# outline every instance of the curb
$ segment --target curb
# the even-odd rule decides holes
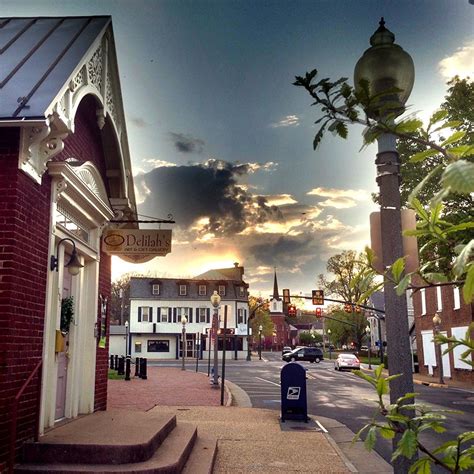
[[[225,405],[227,407],[232,406],[233,400],[233,396],[231,391],[228,386],[228,382],[226,380],[224,383],[224,388],[227,395],[227,401]]]
[[[455,386],[448,384],[442,384],[435,382],[430,382],[421,380],[414,378],[413,379],[413,383],[418,385],[422,385],[431,387],[440,388],[456,388]],[[366,372],[373,372],[373,369],[369,369],[365,367],[361,367],[360,371],[361,370],[362,370]]]
[[[449,384],[443,384],[432,382],[427,382],[415,379],[413,379],[413,381],[415,384],[428,386],[430,387],[443,388],[450,388]]]

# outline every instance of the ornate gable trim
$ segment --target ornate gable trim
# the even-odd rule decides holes
[[[88,226],[91,228],[101,227],[114,217],[114,213],[108,202],[108,198],[106,190],[100,174],[95,165],[90,162],[82,164],[77,164],[74,162],[49,162],[47,166],[49,174],[53,179],[53,201],[57,203],[61,201],[64,206],[68,207],[69,211],[82,221],[87,220]]]
[[[93,95],[98,100],[97,117],[97,124],[101,130],[105,124],[105,119],[109,119],[115,134],[118,146],[120,163],[117,163],[117,169],[121,169],[122,188],[124,193],[123,198],[134,201],[133,181],[130,173],[126,173],[131,167],[121,93],[115,47],[111,24],[110,22],[97,38],[45,112],[46,118],[42,124],[29,125],[27,121],[21,127],[19,167],[39,184],[50,160],[64,149],[63,142],[70,133],[74,132],[74,121],[77,110],[82,99],[89,94]]]

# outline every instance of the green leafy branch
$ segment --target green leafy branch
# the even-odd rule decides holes
[[[412,460],[419,451],[425,455],[413,463],[409,472],[415,474],[430,473],[432,465],[440,466],[450,473],[456,473],[474,468],[474,447],[472,443],[474,439],[474,431],[462,433],[454,440],[442,444],[434,450],[430,450],[420,442],[419,436],[423,431],[431,430],[437,433],[442,433],[447,430],[444,425],[447,413],[461,413],[456,411],[446,410],[434,410],[423,404],[411,403],[418,394],[414,393],[408,393],[398,399],[395,403],[386,405],[383,397],[389,393],[389,382],[401,375],[383,376],[383,363],[374,370],[374,377],[359,370],[354,373],[372,385],[376,392],[378,408],[372,420],[358,431],[353,439],[353,443],[360,439],[363,433],[366,433],[364,444],[369,451],[374,448],[378,435],[386,439],[393,439],[396,435],[400,435],[395,450],[392,456],[392,461],[402,456]],[[382,415],[386,422],[377,421],[376,417]]]
[[[346,140],[348,134],[348,124],[360,124],[365,126],[363,147],[373,142],[385,132],[423,146],[424,150],[411,156],[410,163],[418,163],[437,156],[443,157],[440,163],[432,169],[412,191],[409,198],[409,204],[417,212],[418,222],[416,230],[408,231],[407,235],[425,238],[426,242],[420,252],[429,251],[431,256],[430,261],[416,272],[427,282],[445,282],[449,280],[455,284],[460,281],[464,281],[463,296],[467,304],[474,298],[474,239],[463,241],[466,231],[474,227],[472,220],[464,223],[452,224],[442,219],[443,206],[441,201],[452,193],[469,194],[474,192],[474,164],[467,159],[474,153],[474,144],[458,144],[467,134],[467,130],[456,130],[438,143],[432,136],[443,131],[448,131],[460,126],[462,122],[458,120],[446,120],[448,114],[447,110],[437,110],[430,118],[428,125],[425,129],[421,120],[411,117],[394,122],[400,111],[400,105],[390,100],[397,90],[393,89],[371,96],[368,81],[361,81],[357,88],[350,87],[345,77],[333,82],[327,77],[316,82],[318,71],[314,69],[303,76],[296,76],[294,85],[305,89],[315,102],[310,105],[320,107],[321,117],[314,123],[321,124],[313,140],[313,149],[318,147],[327,130]],[[431,199],[429,208],[425,209],[416,197],[432,178],[439,175],[441,189]],[[438,250],[440,244],[455,249],[457,255],[452,266],[449,255],[441,256]],[[400,294],[408,288],[410,283],[409,275],[404,275],[397,283]],[[395,261],[391,270],[401,276],[400,268],[403,264]],[[442,270],[450,268],[448,272]]]

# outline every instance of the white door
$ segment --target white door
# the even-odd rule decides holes
[[[55,419],[58,420],[65,417],[65,410],[67,390],[68,355],[67,357],[69,343],[68,336],[65,337],[65,351],[57,354],[58,367],[56,396]],[[66,298],[71,296],[72,276],[69,272],[65,271],[63,279],[62,298]],[[65,255],[66,262],[70,258],[69,255]]]

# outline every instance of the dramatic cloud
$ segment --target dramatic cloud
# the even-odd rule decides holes
[[[456,75],[462,78],[466,78],[467,76],[474,77],[474,41],[471,42],[458,49],[453,55],[445,58],[439,62],[439,69],[442,76],[448,79],[450,79]]]
[[[202,139],[195,138],[190,135],[179,133],[170,132],[169,134],[177,150],[182,153],[202,153],[204,148],[205,143]]]
[[[289,115],[282,119],[278,122],[270,124],[270,127],[275,128],[285,127],[298,126],[299,124],[299,117],[295,115]]]
[[[363,190],[340,189],[332,188],[323,188],[319,187],[313,189],[306,194],[309,195],[328,198],[318,203],[321,207],[333,207],[338,209],[342,209],[354,207],[357,205],[357,201],[364,201],[368,200],[369,196],[368,192]]]
[[[230,236],[241,232],[250,226],[254,226],[269,220],[276,220],[282,217],[278,207],[269,204],[265,198],[253,195],[238,184],[238,179],[256,171],[256,166],[252,164],[233,164],[218,160],[209,160],[202,164],[191,164],[186,166],[164,167],[157,168],[142,176],[143,187],[151,191],[146,197],[141,207],[143,213],[149,215],[166,215],[171,212],[181,228],[194,232],[196,238],[207,240],[220,235]]]
[[[251,174],[271,172],[275,165],[271,163],[231,163],[220,160],[211,159],[201,163],[191,163],[185,166],[172,166],[169,162],[136,176],[135,180],[140,214],[162,218],[171,213],[176,223],[173,227],[173,252],[165,258],[155,259],[149,268],[155,268],[158,275],[176,270],[176,277],[185,274],[196,275],[209,269],[230,266],[237,261],[245,266],[245,280],[251,284],[251,292],[266,291],[275,266],[279,275],[285,275],[285,286],[305,287],[309,284],[307,275],[316,275],[324,271],[327,259],[345,248],[362,249],[367,230],[355,228],[342,222],[335,216],[328,214],[328,201],[333,200],[332,207],[340,207],[345,199],[362,200],[368,198],[364,191],[323,188],[314,188],[308,194],[322,199],[324,203],[309,204],[299,201],[290,194],[274,194],[260,195],[250,186],[246,186],[245,182]],[[149,165],[160,165],[159,160],[150,160]]]

